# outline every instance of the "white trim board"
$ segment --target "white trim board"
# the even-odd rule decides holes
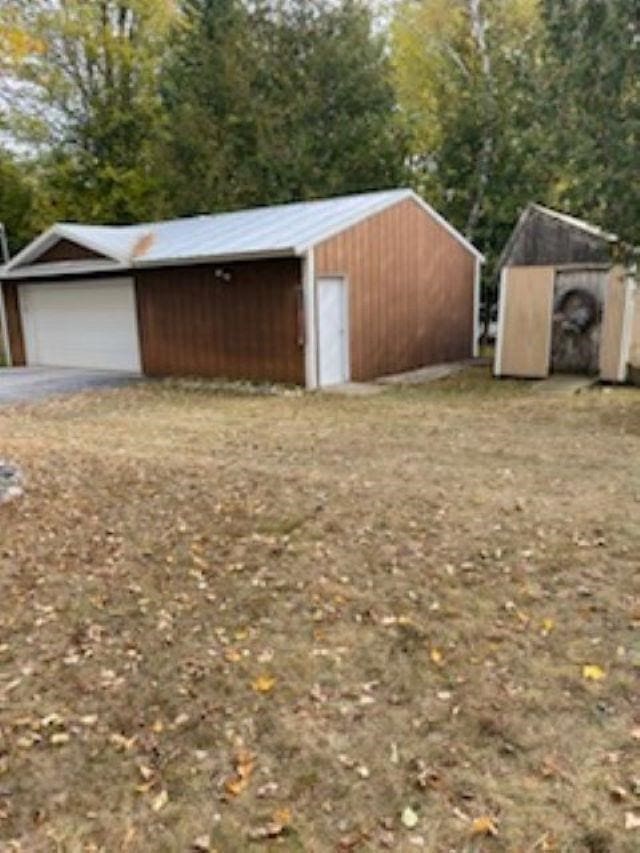
[[[498,377],[502,377],[502,358],[504,329],[506,309],[505,301],[506,281],[506,268],[502,268],[500,275],[498,302],[498,322],[496,334],[496,342],[494,358],[494,376]]]
[[[305,385],[307,389],[314,389],[318,387],[317,342],[316,315],[315,272],[315,261],[314,250],[310,249],[303,260],[303,303],[305,330],[304,355],[305,361]]]

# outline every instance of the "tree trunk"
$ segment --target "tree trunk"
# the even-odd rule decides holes
[[[465,230],[468,239],[472,239],[483,211],[486,189],[490,179],[494,145],[494,125],[493,118],[495,106],[493,68],[486,37],[487,21],[482,5],[482,0],[467,0],[471,31],[480,59],[482,77],[483,137],[477,160],[477,184],[475,194]]]

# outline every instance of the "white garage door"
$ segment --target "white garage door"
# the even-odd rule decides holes
[[[121,370],[140,372],[141,368],[134,288],[132,279],[120,279],[32,284],[20,285],[20,305],[28,365]]]

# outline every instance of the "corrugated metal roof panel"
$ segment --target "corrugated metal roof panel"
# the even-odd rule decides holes
[[[29,263],[57,239],[62,237],[83,245],[124,265],[135,266],[169,265],[206,260],[293,255],[302,255],[306,250],[371,215],[405,199],[413,198],[476,256],[481,257],[480,253],[423,201],[408,189],[395,189],[323,200],[303,202],[130,226],[103,226],[60,223],[29,246],[5,268],[6,273]]]
[[[135,245],[146,235],[153,237],[147,252],[137,257],[137,263],[163,263],[201,257],[226,257],[289,252],[293,253],[312,244],[324,234],[349,222],[407,195],[407,190],[394,190],[384,192],[344,197],[326,200],[297,203],[131,226],[109,227],[63,224],[64,232],[76,241],[90,243],[117,258],[131,257]]]

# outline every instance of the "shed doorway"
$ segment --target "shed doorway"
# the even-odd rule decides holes
[[[598,375],[599,369],[601,331],[607,278],[608,273],[607,269],[558,269],[555,280],[552,337],[551,370],[555,373]]]
[[[318,380],[320,388],[348,382],[350,377],[349,358],[348,307],[347,286],[345,280],[340,277],[317,278],[318,367]]]

